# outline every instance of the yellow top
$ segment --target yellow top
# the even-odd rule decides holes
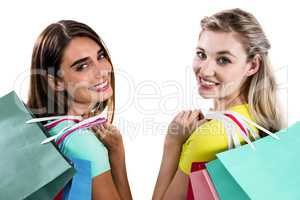
[[[228,141],[227,136],[225,132],[225,128],[222,121],[217,120],[212,120],[205,123],[195,130],[192,134],[183,145],[179,163],[179,167],[185,174],[189,175],[191,168],[192,162],[208,162],[216,158],[216,154],[220,152],[224,151],[228,149]],[[237,112],[255,122],[255,120],[250,117],[249,108],[249,104],[243,104],[237,105],[232,107],[227,110]],[[241,144],[245,143],[245,142],[239,133],[238,136]],[[249,124],[248,124],[257,134],[258,132],[257,128]]]

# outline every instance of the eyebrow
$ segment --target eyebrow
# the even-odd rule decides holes
[[[90,57],[86,57],[79,59],[74,62],[69,66],[72,67],[80,63],[87,61],[89,58]],[[101,49],[98,50],[97,55],[103,52],[105,50],[101,48]]]
[[[234,57],[237,57],[230,52],[231,51],[225,50],[221,50],[223,51],[218,51],[217,54],[219,55],[228,54]],[[196,48],[204,52],[206,51],[203,49],[204,48],[199,47]]]

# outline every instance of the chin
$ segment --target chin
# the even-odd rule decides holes
[[[200,96],[204,99],[214,99],[217,97],[214,95],[201,95],[200,93]]]
[[[199,95],[204,99],[212,99],[216,97],[204,95]]]
[[[109,89],[109,91],[107,91],[104,93],[93,94],[93,95],[97,101],[97,102],[101,101],[99,102],[103,102],[109,99],[113,96],[113,92],[112,89]]]
[[[199,91],[199,94],[202,98],[207,99],[213,99],[217,97],[217,94],[213,92],[210,93]]]

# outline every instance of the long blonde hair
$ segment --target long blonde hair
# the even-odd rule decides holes
[[[255,17],[251,14],[240,9],[233,9],[229,10],[225,10],[217,13],[209,17],[206,17],[201,20],[201,24],[202,30],[207,30],[217,32],[232,32],[237,33],[240,40],[244,47],[248,57],[248,62],[252,60],[256,55],[260,55],[260,67],[257,73],[248,78],[243,86],[243,95],[247,100],[249,105],[250,113],[257,123],[271,131],[275,132],[283,128],[285,124],[279,104],[276,88],[276,82],[272,71],[270,61],[269,63],[268,51],[271,46],[261,26]]]

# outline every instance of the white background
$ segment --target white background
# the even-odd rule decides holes
[[[134,199],[150,199],[152,194],[160,164],[162,152],[164,135],[168,124],[175,114],[183,109],[191,109],[200,108],[206,111],[212,103],[198,97],[196,90],[196,85],[192,72],[191,66],[200,26],[200,19],[223,9],[239,7],[253,13],[261,23],[272,45],[271,58],[279,85],[281,101],[287,110],[288,121],[290,125],[300,119],[300,110],[298,106],[299,54],[298,48],[300,32],[298,18],[300,20],[299,7],[291,1],[281,1],[277,3],[273,1],[178,1],[86,1],[64,1],[52,0],[50,1],[1,1],[0,6],[0,56],[1,60],[0,69],[0,97],[14,89],[26,102],[28,89],[29,72],[32,50],[35,39],[46,26],[61,19],[74,19],[85,23],[92,27],[104,40],[111,54],[116,73],[116,97],[117,110],[115,123],[123,134],[126,150],[128,175]]]

